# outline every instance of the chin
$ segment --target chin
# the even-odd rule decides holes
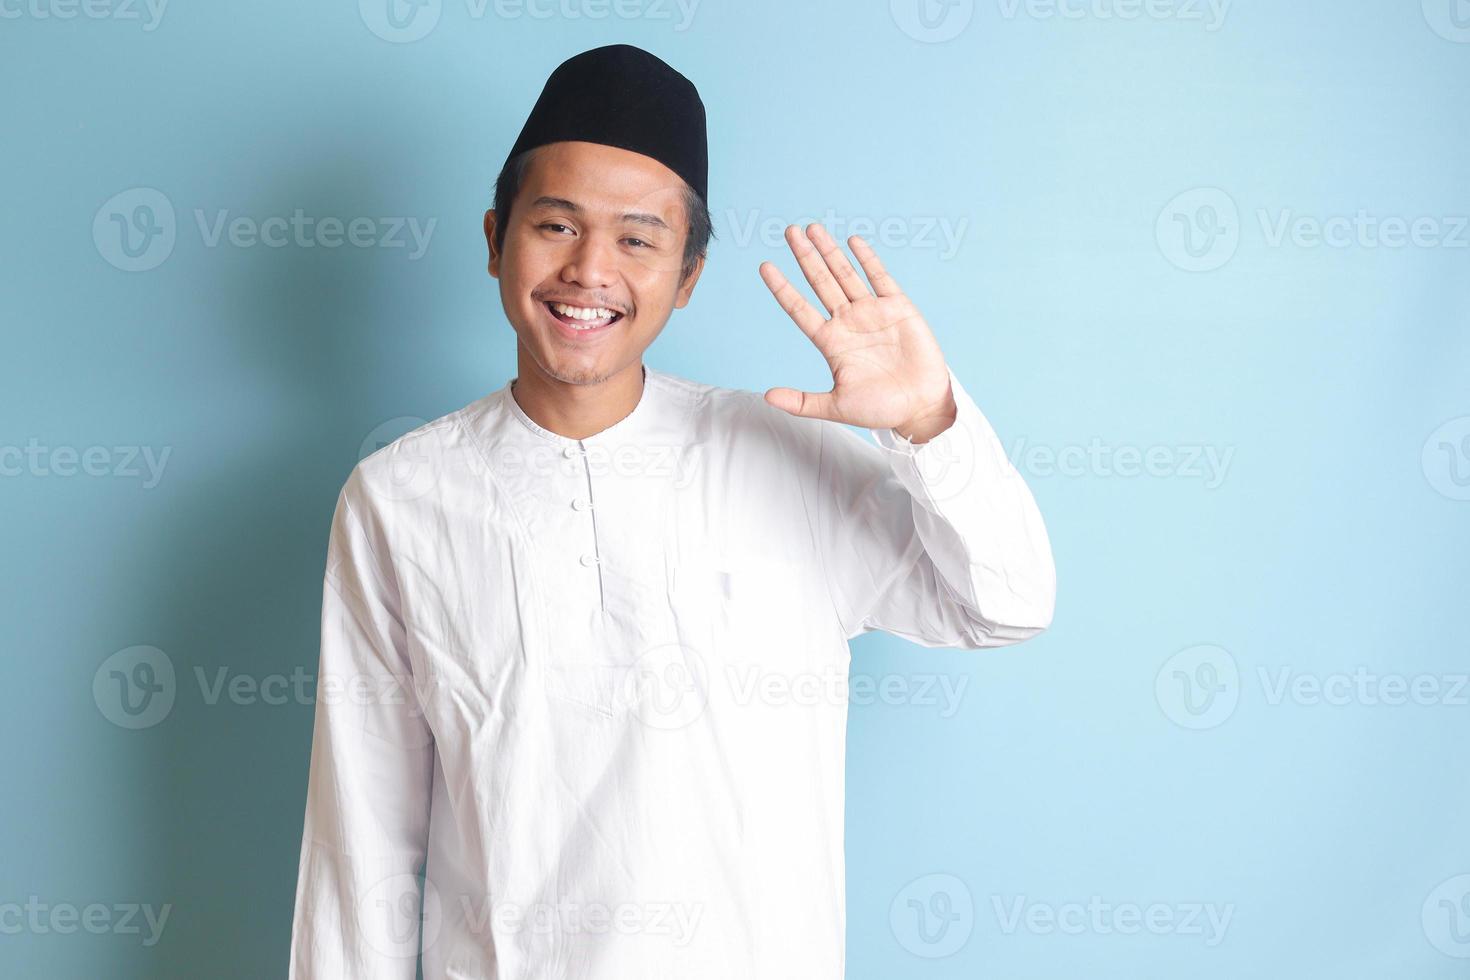
[[[605,363],[603,358],[590,359],[586,357],[568,356],[542,343],[528,348],[532,353],[532,358],[545,375],[562,383],[578,385],[598,384],[608,379],[616,370]]]
[[[579,365],[562,370],[548,372],[551,376],[564,383],[579,385],[590,385],[599,384],[606,381],[614,372],[606,371],[596,367],[588,367]]]

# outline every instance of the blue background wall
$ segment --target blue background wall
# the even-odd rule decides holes
[[[821,360],[770,299],[755,270],[768,257],[795,273],[779,227],[814,217],[872,236],[1034,487],[1053,539],[1062,589],[1054,628],[1027,646],[983,654],[922,649],[882,635],[855,644],[856,670],[910,692],[852,706],[848,836],[850,977],[1465,977],[1470,970],[1467,579],[1470,563],[1470,6],[1461,0],[1247,2],[939,0],[848,3],[432,0],[389,21],[385,0],[138,5],[0,1],[3,384],[0,389],[5,785],[0,815],[0,975],[43,977],[275,977],[285,972],[312,713],[292,679],[313,673],[324,545],[336,490],[364,450],[498,387],[514,372],[512,337],[485,269],[480,223],[496,170],[549,70],[573,52],[616,40],[644,45],[696,79],[710,108],[715,245],[693,305],[672,319],[648,363],[720,385],[826,387]],[[426,247],[266,245],[210,235],[219,219],[292,217],[335,217],[376,242],[398,217],[431,229]],[[109,683],[142,664],[176,672],[161,718],[128,716]],[[158,940],[128,905],[170,910]],[[95,933],[50,910],[94,905]],[[918,693],[940,679],[959,697]]]

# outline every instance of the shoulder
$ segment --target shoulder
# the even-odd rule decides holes
[[[721,386],[693,380],[669,373],[650,369],[649,378],[661,387],[671,405],[687,415],[696,428],[710,434],[772,439],[786,442],[816,439],[824,422],[793,416],[772,406],[764,399],[764,392],[735,387]]]
[[[689,429],[695,444],[718,444],[735,465],[762,465],[813,472],[832,467],[879,471],[885,466],[879,446],[862,430],[826,420],[796,416],[768,404],[762,391],[719,386],[662,373],[659,380],[688,414]]]
[[[408,503],[432,494],[446,474],[459,471],[478,472],[484,467],[471,433],[472,426],[485,424],[486,418],[500,410],[498,391],[482,397],[456,410],[417,425],[374,448],[371,439],[361,448],[365,453],[347,476],[340,493],[342,503],[364,515],[395,503]],[[397,419],[397,423],[412,425],[413,419]]]

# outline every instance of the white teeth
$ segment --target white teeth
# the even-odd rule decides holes
[[[585,308],[572,306],[561,303],[550,303],[551,307],[557,312],[574,319],[583,320],[593,320],[610,318],[615,315],[614,311],[603,308]]]

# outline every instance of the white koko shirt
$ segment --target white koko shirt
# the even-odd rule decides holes
[[[844,751],[850,638],[881,629],[926,646],[981,648],[1015,643],[1044,630],[1053,616],[1054,570],[1047,533],[1031,495],[986,420],[951,371],[959,418],[944,434],[917,446],[894,433],[789,416],[753,392],[712,387],[646,367],[642,398],[627,418],[578,441],[537,426],[505,387],[398,440],[357,465],[341,492],[331,530],[323,602],[318,693],[290,960],[293,980],[412,980],[420,947],[426,980],[837,980],[844,971]]]

